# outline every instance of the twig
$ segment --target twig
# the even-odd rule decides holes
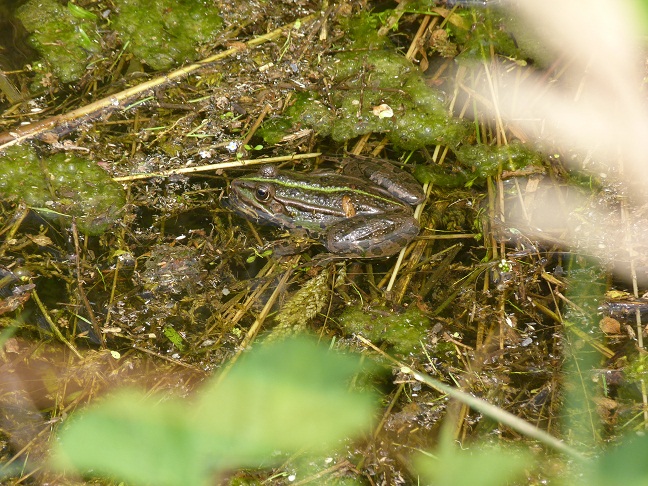
[[[63,335],[51,318],[46,308],[43,303],[40,299],[35,289],[33,289],[31,295],[34,300],[45,318],[53,334],[71,350],[79,359],[83,359],[82,355],[79,352]]]
[[[237,352],[230,360],[220,373],[217,382],[221,382],[229,372],[234,364],[256,337],[261,327],[279,296],[284,290],[289,277],[293,274],[294,269],[300,257],[298,254],[287,261],[288,267],[268,300],[264,306],[258,317],[257,317],[239,346]]]
[[[72,231],[75,249],[76,263],[75,267],[76,271],[77,285],[78,292],[81,299],[90,319],[90,322],[95,333],[100,342],[101,346],[105,348],[105,339],[98,324],[96,317],[83,287],[83,280],[81,274],[81,253],[76,222],[73,219],[72,227]]]
[[[244,166],[288,161],[319,157],[322,153],[318,153],[296,154],[283,156],[253,159],[246,159],[234,160],[227,162],[223,162],[201,166],[180,168],[166,171],[145,173],[112,178],[115,182],[121,182],[146,179],[156,177],[169,177],[173,175],[210,171],[228,168]]]
[[[263,109],[261,113],[257,118],[247,134],[241,143],[244,147],[251,139],[266,116],[272,108],[271,104],[266,104]]]

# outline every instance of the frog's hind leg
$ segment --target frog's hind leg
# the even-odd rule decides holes
[[[419,222],[413,217],[396,216],[388,214],[375,214],[344,220],[330,227],[328,231],[325,246],[331,253],[345,256],[351,258],[375,258],[391,256],[399,251],[419,234]]]

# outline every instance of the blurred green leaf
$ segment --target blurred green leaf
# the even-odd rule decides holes
[[[375,398],[371,395],[349,392],[347,383],[359,369],[358,359],[337,354],[301,338],[262,346],[243,356],[220,383],[213,379],[193,401],[176,399],[163,401],[134,390],[123,391],[71,419],[69,424],[62,429],[53,460],[55,466],[114,477],[136,484],[185,485],[209,484],[215,473],[229,468],[268,466],[282,459],[281,453],[288,454],[305,449],[322,451],[341,439],[367,430],[374,413]]]
[[[625,441],[618,447],[609,449],[603,456],[599,458],[588,469],[590,477],[582,483],[594,486],[644,486],[648,483],[648,436],[644,435],[631,438]]]
[[[519,481],[523,478],[526,471],[532,468],[533,462],[530,453],[497,447],[489,447],[483,444],[477,444],[472,448],[464,450],[450,444],[442,447],[436,458],[419,456],[415,464],[417,470],[425,480],[423,483],[431,483],[436,485],[451,486],[477,485],[482,486],[497,486],[506,485],[517,479]],[[476,450],[477,446],[481,450]]]

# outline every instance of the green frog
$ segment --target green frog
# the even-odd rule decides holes
[[[413,216],[413,206],[422,202],[425,197],[421,187],[413,176],[384,161],[352,159],[344,165],[342,173],[331,171],[320,171],[308,173],[281,170],[271,165],[262,166],[256,173],[232,180],[226,205],[240,215],[261,224],[277,226],[297,235],[304,235],[319,242],[332,254],[345,258],[373,258],[390,256],[398,252],[419,233],[419,222]]]

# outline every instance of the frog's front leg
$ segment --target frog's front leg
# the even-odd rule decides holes
[[[383,213],[345,219],[333,225],[327,230],[325,246],[331,253],[352,258],[373,258],[390,256],[396,253],[419,234],[419,222],[411,216],[398,213]]]

